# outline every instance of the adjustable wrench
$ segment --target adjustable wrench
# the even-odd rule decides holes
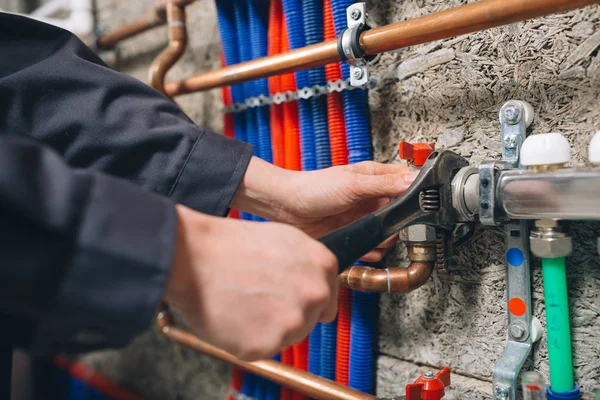
[[[390,204],[354,222],[319,239],[338,259],[340,273],[349,267],[357,260],[365,254],[374,249],[382,242],[410,225],[419,224],[425,224],[448,230],[452,229],[457,220],[457,216],[452,203],[452,190],[451,183],[454,176],[461,168],[468,166],[468,161],[451,151],[433,152],[422,168],[412,185],[400,196],[392,200]]]

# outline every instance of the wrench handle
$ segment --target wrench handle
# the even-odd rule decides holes
[[[338,270],[341,273],[351,266],[361,257],[375,248],[386,239],[383,235],[383,229],[379,220],[375,215],[370,214],[340,229],[330,233],[319,239],[337,258],[339,267]]]

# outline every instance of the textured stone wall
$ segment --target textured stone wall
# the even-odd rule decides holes
[[[585,165],[589,137],[600,125],[600,58],[597,54],[600,43],[600,11],[597,6],[547,17],[384,54],[374,62],[373,73],[378,77],[379,86],[370,92],[375,159],[385,162],[397,162],[397,144],[399,140],[435,140],[439,146],[453,150],[477,163],[485,159],[500,157],[498,110],[508,99],[522,99],[531,103],[537,115],[531,133],[555,131],[565,133],[573,147],[574,165]],[[505,287],[502,234],[499,229],[478,228],[472,241],[461,248],[448,273],[434,275],[424,287],[408,295],[382,295],[381,306],[377,391],[380,396],[403,395],[405,386],[425,370],[451,366],[455,372],[453,388],[448,391],[448,399],[491,399],[491,371],[504,346],[506,338]],[[125,349],[88,355],[85,360],[124,385],[145,395],[148,400],[220,399],[227,391],[229,368],[204,356],[167,342],[153,328]],[[591,223],[577,223],[574,228],[574,254],[569,260],[569,291],[571,298],[576,378],[590,399],[592,387],[600,387],[600,264],[594,240],[600,234],[600,225]],[[219,40],[213,0],[199,0],[188,8],[190,44],[185,56],[169,74],[168,79],[180,78],[219,67]],[[120,44],[116,67],[144,81],[149,63],[166,44],[166,28],[159,28]],[[368,6],[373,25],[383,25],[466,3],[458,0],[370,0]],[[218,132],[222,128],[220,91],[213,91],[181,97],[176,100],[199,125]],[[112,29],[151,11],[153,0],[136,1],[98,0],[98,18],[102,28]],[[539,264],[534,262],[532,268],[535,315],[543,322],[545,317]],[[525,367],[548,374],[546,338],[534,346],[533,356]],[[105,58],[114,60],[116,54],[108,53]]]

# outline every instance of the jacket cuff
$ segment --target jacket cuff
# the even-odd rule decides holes
[[[176,181],[170,194],[172,200],[203,213],[216,216],[225,216],[229,210],[229,206],[245,173],[252,156],[253,147],[246,143],[209,132],[205,132],[199,136],[190,153]]]
[[[60,352],[81,352],[110,347],[119,347],[126,344],[136,335],[148,328],[153,318],[169,277],[175,244],[177,220],[174,204],[166,198],[145,191],[130,183],[94,173],[86,206],[80,217],[80,226],[74,242],[75,251],[56,294],[38,320],[34,333],[32,351],[39,354],[50,354]]]

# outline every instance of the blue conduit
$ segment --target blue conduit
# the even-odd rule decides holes
[[[349,378],[349,387],[369,393],[373,393],[373,364],[374,342],[376,327],[376,310],[378,303],[378,294],[369,293],[353,292],[352,298],[351,336]],[[347,142],[349,154],[349,163],[356,163],[371,159],[371,145],[367,91],[356,89],[343,92],[344,113],[347,133]],[[350,0],[332,0],[333,15],[337,36],[347,26],[346,17],[346,9],[354,2]],[[342,78],[347,80],[350,76],[350,70],[348,64],[342,63]]]
[[[250,40],[251,59],[255,59],[267,56],[268,44],[268,36],[269,0],[247,0],[248,9]],[[255,151],[255,155],[270,163],[273,161],[271,144],[270,115],[269,108],[265,106],[252,109],[256,121],[257,131],[257,141]],[[258,96],[260,95],[269,96],[268,79],[264,78],[251,82],[253,89],[252,96]],[[262,217],[254,216],[253,220],[260,221],[266,221]]]
[[[321,325],[321,351],[320,374],[323,377],[335,381],[336,355],[337,333],[337,320],[330,323],[325,323]]]
[[[233,5],[237,38],[236,42],[238,47],[239,62],[251,61],[252,57],[252,50],[250,42],[250,37],[248,9],[248,3],[244,0],[232,0]],[[246,142],[254,146],[254,155],[258,157],[258,136],[256,108],[248,108],[242,112],[245,116],[245,122]],[[243,98],[242,102],[248,98],[254,96],[255,88],[254,82],[246,82],[241,84],[243,94]],[[241,218],[248,220],[257,220],[256,216],[246,213],[241,213]]]
[[[280,391],[281,387],[277,384],[272,382],[268,382],[266,393],[265,397],[263,398],[266,400],[280,400]],[[281,361],[281,359],[280,355],[275,355],[277,356],[272,357],[272,360],[279,362]]]
[[[331,163],[327,115],[327,100],[325,96],[321,96],[309,99],[313,126],[313,130],[315,146],[316,168],[319,169],[330,167]],[[309,45],[323,42],[324,38],[323,27],[323,0],[302,0],[302,12],[304,24],[305,45]],[[308,71],[310,86],[320,85],[322,86],[326,85],[325,70],[323,66],[313,68]]]
[[[309,336],[308,365],[308,371],[313,374],[320,375],[321,367],[321,346],[322,324],[319,322],[311,332]]]
[[[309,101],[304,99],[298,99],[299,119],[299,124],[301,147],[301,154],[302,170],[312,170],[316,169],[315,139],[313,129],[311,105]],[[305,47],[304,27],[302,11],[302,0],[282,0],[282,4],[287,28],[290,50]],[[309,72],[305,70],[295,72],[296,85],[298,89],[306,88],[310,86]],[[318,22],[322,26],[322,20]]]

